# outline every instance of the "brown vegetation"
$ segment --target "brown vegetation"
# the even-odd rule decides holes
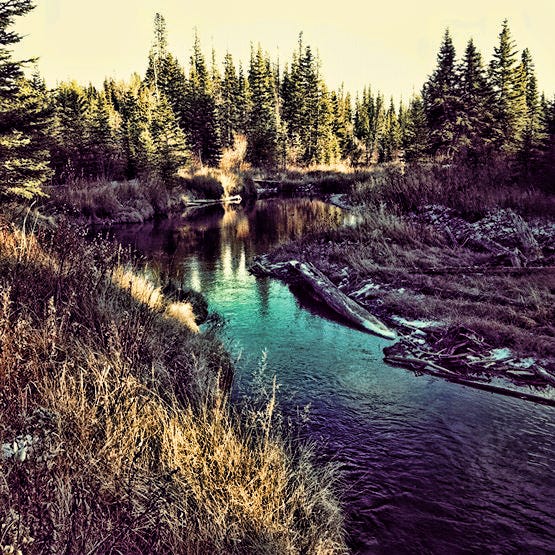
[[[238,195],[244,198],[255,197],[256,193],[253,182],[246,173],[204,168],[192,173],[185,173],[176,179],[172,187],[168,189],[162,182],[154,180],[143,182],[139,180],[126,181],[98,182],[76,181],[61,185],[45,188],[48,198],[41,201],[42,212],[56,213],[66,211],[74,218],[87,223],[100,223],[104,224],[121,223],[142,223],[157,217],[164,217],[183,210],[196,199],[220,199]]]
[[[316,469],[306,448],[295,448],[282,437],[275,411],[275,396],[271,391],[266,404],[244,407],[241,416],[229,405],[226,393],[232,371],[230,361],[219,340],[209,332],[195,333],[190,306],[167,299],[158,284],[126,263],[124,253],[101,241],[84,243],[78,231],[62,221],[54,230],[25,230],[2,219],[0,223],[0,518],[0,547],[25,553],[331,553],[344,552],[341,515],[334,492],[334,478],[330,468]]]

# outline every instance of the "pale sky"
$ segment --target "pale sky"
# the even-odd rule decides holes
[[[38,56],[40,70],[50,86],[61,80],[74,79],[82,83],[101,84],[105,76],[128,79],[132,72],[144,73],[152,36],[154,14],[158,11],[167,19],[170,49],[183,65],[189,61],[194,26],[198,28],[204,51],[208,58],[213,45],[220,62],[227,49],[246,65],[251,42],[258,43],[275,58],[279,55],[282,62],[289,59],[297,42],[298,32],[303,31],[306,42],[321,54],[325,80],[332,89],[344,83],[347,90],[354,92],[368,84],[387,95],[409,97],[414,89],[418,91],[433,69],[444,29],[449,26],[460,57],[468,39],[472,37],[486,60],[490,59],[503,19],[507,18],[518,49],[528,47],[535,62],[540,89],[552,96],[555,91],[555,0],[379,0],[284,0],[268,3],[257,0],[199,1],[167,0],[36,0],[37,8],[27,16],[17,19],[16,30],[27,36],[16,49],[17,57]]]

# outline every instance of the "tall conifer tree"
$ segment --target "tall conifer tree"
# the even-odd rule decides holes
[[[452,156],[457,151],[459,138],[458,119],[460,107],[460,99],[458,89],[458,80],[455,48],[449,30],[446,29],[437,58],[437,67],[424,86],[422,95],[430,133],[430,146],[432,154]]]
[[[248,145],[247,155],[251,163],[257,166],[274,166],[278,160],[278,123],[277,94],[274,76],[269,59],[264,55],[260,46],[255,50],[251,51],[248,79],[249,87],[249,106],[247,131]]]
[[[488,80],[486,72],[482,62],[482,57],[471,38],[467,44],[460,68],[460,84],[461,106],[459,120],[461,145],[469,153],[479,153],[494,139],[494,121],[490,106],[493,96],[493,92]]]
[[[416,162],[422,160],[426,155],[429,150],[429,131],[423,102],[421,96],[415,95],[411,100],[407,112],[404,133],[402,137],[402,143],[405,153],[405,160],[408,162]]]
[[[522,135],[522,143],[518,155],[519,161],[525,175],[529,174],[533,167],[538,162],[543,139],[540,102],[534,64],[529,50],[527,48],[522,51],[520,69],[521,89],[525,90],[526,108],[525,124]]]
[[[202,52],[198,35],[195,30],[193,53],[190,60],[189,78],[187,82],[182,113],[183,127],[189,135],[189,142],[192,153],[200,163],[217,166],[221,158],[222,147],[217,106],[210,75]]]
[[[33,9],[34,5],[31,0],[0,0],[0,197],[7,195],[16,195],[29,198],[41,193],[41,186],[51,175],[48,152],[45,148],[45,136],[49,130],[50,110],[46,91],[36,87],[24,78],[22,69],[25,62],[13,61],[9,47],[19,42],[22,37],[9,29],[15,17],[24,15]]]
[[[518,63],[516,45],[511,35],[507,20],[504,20],[499,37],[499,43],[494,49],[493,58],[489,67],[490,78],[493,88],[493,112],[497,129],[496,145],[502,150],[509,153],[515,153],[520,147],[526,122],[526,91],[523,81],[522,71]]]

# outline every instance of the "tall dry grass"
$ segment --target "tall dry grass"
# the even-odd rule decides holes
[[[195,333],[177,317],[158,285],[132,269],[122,252],[101,241],[85,243],[77,230],[62,222],[55,230],[30,232],[14,227],[4,219],[0,221],[0,530],[1,549],[31,553],[344,553],[341,513],[335,495],[334,474],[330,468],[315,468],[309,450],[294,448],[282,435],[275,413],[275,395],[264,406],[255,405],[239,414],[229,403],[226,393],[231,371],[229,359],[218,339],[209,333]]]
[[[62,186],[54,186],[46,189],[50,200],[43,202],[43,209],[58,211],[62,209],[69,210],[73,216],[82,216],[91,220],[104,220],[120,222],[141,222],[151,219],[156,216],[168,214],[174,206],[186,200],[186,193],[175,188],[170,189],[160,181],[94,181],[90,182],[77,180]]]
[[[416,210],[422,205],[431,204],[439,204],[456,209],[463,215],[471,219],[480,217],[493,210],[500,208],[510,208],[526,216],[547,216],[555,217],[555,196],[548,194],[532,182],[517,178],[510,162],[503,158],[493,158],[474,165],[467,163],[406,165],[408,166],[392,165],[379,167],[355,183],[350,199],[356,204],[361,204],[373,209],[383,204],[390,210],[404,213]]]

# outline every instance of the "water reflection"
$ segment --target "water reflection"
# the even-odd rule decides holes
[[[339,208],[317,200],[301,199],[282,199],[278,200],[262,200],[245,208],[237,205],[215,206],[192,210],[181,218],[145,224],[140,226],[124,226],[115,231],[116,238],[124,244],[134,246],[139,252],[148,254],[159,270],[181,280],[183,286],[202,292],[206,286],[206,280],[211,272],[218,271],[218,279],[246,282],[250,279],[247,268],[248,262],[257,254],[266,252],[277,245],[299,238],[311,233],[350,224],[353,217]]]

